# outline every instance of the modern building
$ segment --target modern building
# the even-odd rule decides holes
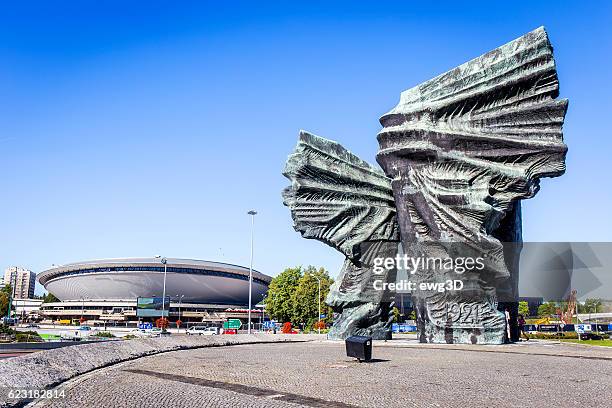
[[[154,319],[138,317],[136,300],[140,297],[161,297],[163,292],[164,274],[166,270],[166,296],[170,298],[169,320],[187,322],[222,322],[230,318],[245,320],[248,313],[249,268],[230,264],[197,260],[167,258],[165,265],[160,258],[136,258],[132,259],[112,259],[81,262],[58,266],[40,273],[38,279],[45,289],[56,296],[61,302],[43,304],[39,313],[47,320],[66,322],[75,320],[86,320],[90,323],[127,322],[150,321]],[[252,295],[252,305],[259,304],[266,294],[271,277],[253,270]],[[260,311],[252,309],[252,318],[254,322],[262,318]]]
[[[5,269],[4,280],[4,285],[11,285],[12,288],[13,298],[22,299],[29,299],[34,298],[35,283],[36,275],[34,272],[24,268],[16,266],[12,266]]]
[[[18,299],[16,298],[12,300],[12,311],[11,315],[20,319],[24,321],[36,320],[40,318],[39,311],[43,301],[42,299]]]

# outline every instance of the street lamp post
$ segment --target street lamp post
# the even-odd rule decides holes
[[[182,322],[181,317],[181,309],[182,299],[184,296],[185,295],[181,295],[179,296],[178,294],[176,295],[179,300],[178,320]],[[179,331],[180,334],[180,327],[177,327],[177,328]]]
[[[262,298],[261,305],[262,303],[262,308],[260,316],[260,330],[263,330],[263,326],[265,319],[265,306],[266,294],[262,294]]]
[[[318,318],[317,322],[318,334],[320,334],[320,330],[321,312],[321,282],[320,278],[314,275],[313,275],[318,282]]]
[[[14,311],[15,317],[15,319],[19,319],[20,321],[20,323],[22,323],[21,310],[19,306],[19,303],[21,299],[14,299],[15,305]]]
[[[166,288],[167,268],[167,261],[166,257],[161,257],[157,254],[156,258],[161,258],[161,262],[164,266],[163,288],[162,301],[162,319],[166,318],[165,317],[165,308]],[[165,327],[164,330],[165,332]]]
[[[254,223],[254,216],[258,213],[254,210],[251,210],[246,214],[251,215],[251,245],[250,256],[249,279],[249,289],[248,312],[248,329],[247,333],[251,335],[251,320],[252,298],[252,280],[253,258],[253,245]]]

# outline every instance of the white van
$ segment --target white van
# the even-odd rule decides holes
[[[217,335],[218,333],[218,328],[214,327],[196,326],[192,326],[187,330],[187,334],[190,335]]]

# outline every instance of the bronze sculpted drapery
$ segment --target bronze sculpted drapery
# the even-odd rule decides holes
[[[295,152],[289,157],[284,173],[293,183],[284,192],[284,202],[291,210],[296,229],[306,238],[318,239],[341,251],[347,257],[342,271],[327,300],[338,314],[329,337],[342,338],[354,334],[368,334],[378,338],[390,338],[392,293],[373,290],[373,259],[394,257],[399,251],[412,257],[426,256],[449,257],[468,254],[485,255],[485,269],[461,276],[468,289],[460,292],[417,291],[413,293],[420,339],[424,342],[502,343],[506,332],[505,310],[515,319],[520,245],[504,247],[505,242],[521,243],[520,200],[533,197],[539,189],[539,178],[560,176],[565,170],[566,146],[563,142],[562,128],[568,100],[557,100],[559,88],[552,48],[544,28],[539,28],[513,41],[402,93],[399,104],[380,119],[383,129],[377,134],[380,148],[376,158],[384,173],[358,158],[336,143],[302,132]],[[449,271],[439,268],[423,268],[414,275],[415,282],[439,282],[449,278]],[[375,277],[392,283],[395,279],[396,269]]]

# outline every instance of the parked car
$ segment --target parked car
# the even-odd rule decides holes
[[[25,328],[39,328],[41,327],[37,324],[32,323],[27,325],[26,324]]]
[[[16,318],[3,317],[2,319],[2,323],[8,325],[15,325],[18,323],[18,319]]]
[[[155,327],[150,330],[147,331],[153,335],[153,336],[157,336],[161,335],[161,334],[163,330],[160,328]]]
[[[580,334],[580,339],[583,340],[602,340],[604,339],[605,333],[593,332],[587,332],[589,333],[584,333]]]
[[[187,334],[190,335],[215,335],[219,334],[218,329],[219,328],[214,327],[196,326],[192,326],[187,330]]]
[[[129,332],[130,335],[138,337],[143,337],[141,338],[147,337],[151,337],[152,335],[151,330],[150,330],[135,328]]]
[[[157,336],[168,336],[172,334],[168,331],[164,330],[160,328],[153,328],[149,330],[144,329],[148,332],[152,334],[150,335]]]

